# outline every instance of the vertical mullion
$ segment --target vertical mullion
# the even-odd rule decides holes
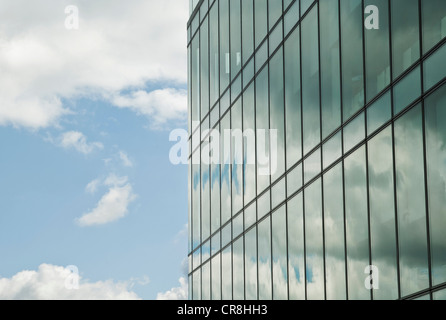
[[[286,60],[285,53],[285,29],[284,22],[282,22],[282,58],[282,64],[283,86],[283,105],[284,115],[283,119],[284,131],[284,150],[285,170],[285,174],[283,178],[285,183],[285,235],[286,239],[285,243],[286,251],[286,259],[287,291],[287,300],[290,296],[290,292],[289,267],[289,259],[288,226],[288,186],[287,179],[288,181],[287,170],[287,140],[286,109],[286,88],[285,81],[286,83],[285,66]],[[283,0],[282,1],[282,16],[284,21],[284,15],[283,13],[286,8],[284,6]]]
[[[302,91],[302,27],[301,23],[303,19],[299,18],[299,55],[300,65],[299,69],[300,73],[300,105],[301,111],[300,109],[301,115],[301,147],[302,157],[301,161],[302,165],[301,167],[302,173],[302,177],[304,180],[304,171],[303,158],[304,154],[303,139],[303,107],[302,102],[303,104]],[[308,297],[307,292],[307,278],[306,247],[306,233],[305,220],[306,222],[305,215],[305,190],[302,186],[302,202],[303,224],[303,228],[304,250],[304,274],[305,296],[306,301]],[[299,11],[301,15],[301,8],[302,10],[301,2],[299,2]]]
[[[424,179],[425,195],[426,226],[427,245],[428,255],[428,264],[429,286],[429,291],[430,299],[433,300],[432,285],[433,285],[432,278],[432,266],[431,245],[430,228],[429,205],[428,180],[427,175],[428,175],[427,166],[427,158],[426,135],[425,108],[424,87],[424,74],[423,51],[423,39],[422,12],[422,8],[421,1],[418,2],[419,8],[419,20],[420,54],[421,60],[420,64],[421,82],[421,88],[423,97],[421,102],[422,114],[422,122],[423,144]]]
[[[341,9],[341,0],[338,0],[338,14],[339,36],[339,52],[340,74],[340,102],[341,124],[341,136],[342,170],[342,179],[343,209],[344,231],[344,251],[345,275],[346,283],[345,281],[346,291],[346,301],[349,298],[348,293],[348,263],[347,259],[348,255],[347,244],[346,218],[345,197],[345,183],[344,146],[344,130],[342,129],[344,125],[343,99],[343,75],[342,52],[342,38]]]
[[[322,150],[322,133],[323,129],[322,116],[322,97],[321,74],[321,39],[320,32],[321,34],[320,21],[320,7],[319,2],[316,4],[317,8],[317,15],[318,23],[317,21],[318,31],[318,54],[319,90],[319,114],[320,136],[320,149],[321,159],[320,163],[321,175],[321,196],[322,202],[321,206],[322,220],[322,236],[323,266],[324,288],[324,300],[327,300],[326,279],[326,269],[325,234],[325,217],[324,213],[325,209],[323,204],[324,202],[324,176],[322,173],[323,153]]]

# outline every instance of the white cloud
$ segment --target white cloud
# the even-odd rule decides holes
[[[132,186],[128,181],[128,177],[118,177],[115,175],[111,175],[102,183],[106,186],[109,186],[109,190],[99,201],[95,208],[81,217],[77,219],[77,223],[81,226],[90,226],[106,224],[120,219],[128,214],[128,207],[137,197],[133,192]]]
[[[179,278],[180,286],[171,289],[166,292],[162,293],[158,293],[157,296],[156,300],[187,300],[188,298],[188,285],[187,280],[183,277]]]
[[[41,264],[37,271],[31,270],[27,270],[19,272],[10,278],[0,278],[0,300],[131,300],[140,299],[136,293],[130,291],[130,286],[128,282],[115,282],[111,280],[94,282],[83,280],[79,275],[79,284],[78,289],[67,289],[66,285],[67,279],[72,276],[70,269],[64,267],[47,264]]]
[[[113,104],[121,108],[128,108],[138,113],[149,117],[152,121],[152,127],[157,128],[169,121],[179,121],[184,120],[187,114],[187,90],[182,90],[172,89],[167,89],[157,90],[149,92],[142,90],[134,91],[127,95],[117,95],[111,99]]]
[[[99,179],[96,179],[92,181],[86,186],[86,191],[91,194],[94,194],[97,190],[100,184],[101,183]]]
[[[73,148],[79,152],[84,154],[88,154],[92,152],[97,149],[103,149],[103,144],[99,142],[88,143],[86,137],[83,133],[76,131],[70,131],[62,134],[60,138],[60,145],[66,149]]]
[[[173,89],[165,89],[162,96],[159,92],[145,92],[146,84],[164,83],[173,88],[184,87],[187,78],[186,23],[188,16],[187,1],[179,0],[150,1],[142,0],[133,0],[130,5],[120,0],[81,1],[77,0],[44,0],[38,1],[16,0],[5,0],[0,2],[0,112],[0,124],[39,129],[57,124],[61,117],[69,112],[62,102],[68,99],[91,97],[102,97],[112,102],[120,102],[118,106],[132,109],[150,117],[156,124],[182,118],[185,106],[177,106],[177,98],[184,96],[184,92]],[[70,31],[65,28],[65,10],[66,5],[76,5],[79,9],[80,29]],[[168,98],[173,105],[165,109],[163,98]],[[118,98],[122,92],[127,92],[123,101]],[[134,100],[137,106],[129,105]],[[147,100],[150,104],[140,104]],[[144,95],[152,97],[148,100]]]
[[[120,151],[119,154],[121,160],[123,165],[126,167],[132,167],[133,165],[132,161],[131,161],[126,153],[122,151]]]

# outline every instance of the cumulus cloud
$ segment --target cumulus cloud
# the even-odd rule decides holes
[[[152,119],[152,125],[155,129],[169,121],[183,121],[187,114],[187,90],[168,88],[149,92],[142,90],[134,91],[126,95],[118,95],[112,98],[112,103],[118,107],[131,109],[137,113],[144,115]]]
[[[84,227],[97,225],[101,225],[121,219],[128,214],[128,206],[138,197],[134,193],[131,185],[128,181],[128,177],[118,177],[113,174],[106,178],[102,184],[109,187],[108,191],[99,201],[95,208],[76,220],[79,225]],[[87,192],[89,189],[87,184],[87,186]]]
[[[56,125],[62,116],[69,112],[63,101],[88,97],[102,98],[121,107],[126,107],[153,118],[156,123],[164,123],[169,120],[183,117],[186,106],[179,106],[178,99],[184,101],[185,93],[176,89],[185,86],[187,76],[186,27],[188,17],[187,2],[176,0],[153,1],[133,0],[132,5],[118,0],[81,1],[77,0],[43,0],[39,1],[7,0],[0,2],[0,86],[0,125],[10,125],[35,129]],[[79,8],[79,30],[69,30],[65,28],[65,8],[70,4]],[[147,91],[147,84],[156,89],[156,83],[164,83],[162,92]],[[164,98],[173,104],[166,109]],[[131,107],[130,103],[138,104]]]
[[[173,288],[163,293],[158,293],[157,296],[156,300],[187,300],[188,298],[188,285],[187,280],[183,277],[182,276],[179,280],[180,286],[178,287]]]
[[[88,193],[93,194],[95,193],[100,185],[101,181],[99,179],[95,179],[89,183],[88,184],[85,189]]]
[[[48,264],[43,264],[39,266],[37,271],[31,270],[27,270],[19,272],[10,278],[0,278],[0,300],[133,300],[140,299],[137,294],[131,291],[129,283],[125,282],[115,282],[111,280],[94,282],[83,280],[79,275],[77,289],[66,285],[73,275],[71,270],[65,267]]]
[[[133,165],[132,161],[131,161],[126,153],[122,151],[120,151],[119,154],[120,160],[121,158],[122,164],[126,167],[132,167]]]
[[[103,149],[103,144],[99,142],[94,142],[88,143],[87,138],[83,133],[76,131],[70,131],[62,134],[60,138],[60,145],[64,148],[68,149],[72,148],[83,154],[88,154],[98,149]]]

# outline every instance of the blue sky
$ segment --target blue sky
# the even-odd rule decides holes
[[[166,298],[178,298],[185,294],[187,242],[187,165],[173,166],[169,160],[169,132],[176,128],[186,128],[186,28],[188,2],[180,0],[167,0],[160,3],[152,0],[113,1],[82,1],[39,0],[31,2],[19,0],[3,0],[0,4],[0,282],[0,299],[41,298],[131,298],[154,299],[162,295]],[[67,290],[64,286],[68,264],[77,266],[81,277],[79,290]],[[68,5],[76,5],[79,10],[79,30],[66,30],[64,23],[67,16],[63,9]],[[166,8],[172,8],[167,16]]]

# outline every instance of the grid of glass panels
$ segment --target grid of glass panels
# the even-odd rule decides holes
[[[442,0],[200,0],[188,24],[190,164],[189,181],[189,298],[196,299],[444,299],[446,284],[446,161],[446,2]],[[379,9],[379,29],[366,29],[364,22],[369,16],[365,9],[371,5]],[[224,140],[224,132],[229,129],[254,132],[253,137]],[[268,175],[263,174],[265,161],[273,158],[278,161]],[[276,136],[261,134],[276,129]],[[213,142],[217,142],[218,148],[208,151]]]

